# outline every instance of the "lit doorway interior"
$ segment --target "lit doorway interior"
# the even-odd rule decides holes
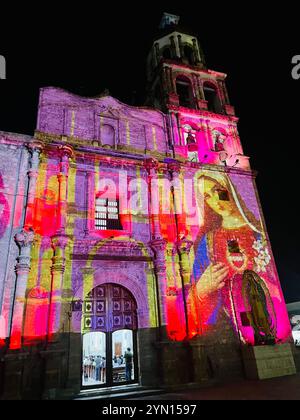
[[[110,284],[106,284],[97,287],[88,294],[83,305],[83,313],[82,368],[82,388],[91,388],[123,385],[137,382],[138,376],[136,335],[137,329],[136,303],[131,293],[126,289],[118,285]]]
[[[117,330],[112,335],[112,351],[113,349],[112,357],[113,355],[112,361],[113,383],[116,384],[121,384],[125,382],[130,382],[134,381],[134,355],[133,351],[134,347],[133,338],[133,332],[130,330]],[[126,359],[128,359],[128,355],[130,353],[132,354],[131,361],[126,363]]]

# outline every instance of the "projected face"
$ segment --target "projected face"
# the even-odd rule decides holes
[[[204,199],[208,206],[219,215],[223,217],[230,216],[234,216],[239,214],[238,210],[232,197],[229,191],[213,180],[206,179],[201,182],[203,189]]]

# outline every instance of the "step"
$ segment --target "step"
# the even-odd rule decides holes
[[[135,385],[133,386],[128,385],[123,387],[116,387],[106,388],[99,390],[100,389],[86,390],[81,392],[72,400],[90,400],[113,399],[127,399],[135,397],[141,397],[146,396],[157,395],[167,392],[162,389],[157,389]]]

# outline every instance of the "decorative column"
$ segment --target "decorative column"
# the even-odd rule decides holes
[[[222,86],[225,98],[226,104],[226,105],[230,105],[230,102],[228,93],[226,85],[224,81],[220,82],[222,83]]]
[[[225,106],[226,104],[226,99],[224,93],[223,86],[223,82],[220,80],[217,81],[218,85],[218,91],[219,97],[221,100],[222,106]]]
[[[85,200],[84,198],[85,214],[85,220],[83,236],[88,236],[90,228],[92,228],[91,223],[92,215],[94,213],[94,209],[92,209],[92,205],[91,200],[92,202],[92,195],[89,194],[90,191],[92,191],[91,182],[91,173],[86,171],[85,175],[84,188]],[[91,213],[90,215],[91,211],[92,210],[92,214]]]
[[[24,221],[25,219],[24,230],[28,230],[33,228],[34,216],[34,203],[36,191],[36,184],[38,176],[38,170],[40,162],[40,155],[42,151],[42,144],[38,143],[29,143],[27,147],[31,155],[30,164],[30,168],[28,172],[28,191],[26,207],[25,212],[25,216]]]
[[[157,238],[150,241],[150,246],[153,251],[155,256],[154,261],[154,268],[157,279],[158,285],[157,283],[159,296],[158,295],[159,307],[160,323],[160,327],[166,327],[167,323],[167,304],[166,300],[167,286],[166,258],[165,254],[167,243],[165,239],[161,238]]]
[[[198,87],[200,95],[200,99],[205,101],[205,96],[204,91],[201,80],[199,75],[197,75],[197,79]]]
[[[178,197],[178,193],[172,184],[171,191],[172,195],[174,204],[175,215],[177,231],[177,238],[185,237],[187,233],[186,225],[185,220],[185,216],[183,213],[183,202],[182,185],[180,184],[179,175],[181,169],[180,164],[176,162],[168,163],[168,168],[172,183],[174,184],[177,179],[181,188],[180,197]]]
[[[175,87],[173,81],[172,69],[171,67],[167,67],[167,79],[169,88],[169,92],[173,94],[177,94],[176,93]]]
[[[182,281],[182,289],[184,308],[185,317],[186,325],[186,336],[189,337],[189,313],[187,300],[190,289],[191,281],[191,268],[190,264],[189,255],[191,249],[193,245],[193,241],[191,241],[185,238],[181,238],[177,243],[177,248],[179,256],[180,273]]]
[[[191,74],[192,78],[192,84],[193,86],[195,99],[197,100],[197,104],[200,98],[198,82],[197,78],[197,74],[193,73]]]
[[[199,75],[196,76],[199,93],[199,97],[198,104],[199,109],[206,110],[208,109],[208,101],[206,100],[204,91],[202,83]]]
[[[62,146],[60,150],[61,156],[60,171],[57,177],[59,185],[58,210],[58,232],[65,233],[66,223],[67,208],[68,194],[68,186],[69,164],[69,158],[73,155],[73,151],[71,147],[67,146]]]
[[[177,55],[176,48],[175,39],[174,41],[174,36],[172,36],[170,37],[171,51],[171,58],[175,58]]]
[[[213,139],[211,135],[210,122],[210,120],[206,120],[206,130],[207,142],[208,148],[214,150],[215,147]]]
[[[158,179],[157,174],[158,166],[158,162],[156,159],[150,158],[145,161],[144,164],[148,174],[148,183],[149,205],[150,217],[151,223],[152,239],[160,239],[161,237],[159,222],[159,202]]]
[[[57,338],[55,334],[59,332],[61,321],[62,295],[63,289],[62,291],[65,268],[65,250],[68,244],[69,238],[65,235],[58,235],[51,238],[51,245],[54,251],[54,255],[52,259],[51,276],[51,290],[49,308],[48,331],[48,341],[55,341]]]
[[[22,336],[24,308],[25,305],[28,277],[30,270],[30,261],[31,249],[34,239],[34,231],[27,231],[23,229],[21,232],[15,235],[15,240],[20,250],[20,254],[17,259],[17,263],[15,268],[16,274],[16,286],[13,311],[12,323],[10,337],[10,349],[17,349],[21,348],[22,342]]]
[[[180,54],[180,57],[183,58],[184,56],[184,52],[182,43],[182,39],[181,35],[178,35],[177,38],[178,38],[178,42]]]
[[[61,320],[62,296],[64,279],[65,265],[65,251],[68,244],[69,238],[66,234],[67,210],[68,194],[69,159],[73,154],[73,149],[69,146],[61,146],[59,150],[60,152],[60,162],[58,178],[59,187],[58,208],[57,230],[55,235],[51,239],[51,243],[54,253],[52,260],[51,275],[51,288],[49,309],[48,330],[48,341],[54,341],[57,339],[57,334],[60,330]]]
[[[171,129],[173,136],[173,145],[175,146],[179,146],[180,144],[180,138],[178,126],[178,121],[174,112],[170,112],[171,128]]]
[[[181,238],[177,243],[177,247],[180,258],[180,272],[182,276],[184,285],[184,287],[190,285],[190,280],[191,270],[189,258],[189,254],[191,249],[193,245],[193,241],[191,241],[185,238]]]
[[[173,93],[173,89],[170,76],[170,68],[164,65],[162,74],[163,78],[163,81],[164,91],[166,95]]]
[[[200,65],[201,64],[201,60],[198,47],[197,46],[197,40],[195,38],[192,40],[193,44],[193,48],[195,59],[196,65]]]
[[[164,66],[163,69],[162,74],[163,86],[163,90],[165,95],[168,95],[169,91],[170,91],[168,79],[168,72],[167,74],[168,67]]]
[[[20,348],[22,344],[23,322],[27,286],[28,282],[28,277],[30,270],[31,249],[34,239],[33,223],[34,221],[34,204],[36,189],[36,185],[40,160],[40,154],[42,150],[42,144],[38,142],[29,143],[27,147],[31,156],[30,161],[30,168],[28,172],[28,192],[24,218],[24,225],[21,231],[15,235],[15,240],[19,248],[20,252],[15,268],[16,274],[16,285],[10,335],[10,348],[15,349]]]
[[[155,52],[156,64],[157,66],[160,62],[160,57],[159,44],[157,43],[155,43]]]
[[[243,150],[241,144],[241,143],[237,130],[236,126],[232,121],[229,125],[229,131],[232,149],[233,154],[239,154],[243,155]]]
[[[169,105],[174,106],[178,106],[179,104],[179,98],[177,94],[176,89],[175,83],[173,80],[172,70],[171,67],[167,67],[166,70],[166,75],[168,86],[168,97]]]
[[[179,145],[181,146],[185,146],[185,142],[183,137],[182,128],[181,122],[182,122],[181,118],[179,113],[177,111],[176,116],[177,124],[179,136]]]
[[[166,298],[167,284],[166,259],[165,253],[166,251],[167,242],[161,235],[159,223],[159,199],[157,178],[158,162],[154,159],[150,158],[145,161],[145,167],[148,173],[149,207],[150,217],[152,228],[151,230],[152,236],[151,240],[149,244],[154,253],[154,269],[157,280],[157,287],[159,307],[159,311],[161,334],[167,324]]]
[[[190,282],[190,276],[191,272],[189,260],[189,253],[193,243],[185,237],[189,234],[186,224],[186,220],[183,216],[183,201],[181,204],[181,208],[179,208],[178,199],[176,196],[174,187],[173,187],[172,193],[174,202],[175,214],[177,230],[177,240],[176,244],[179,257],[179,262],[182,292],[183,302],[183,308],[185,316],[186,336],[188,336],[188,317],[187,304],[186,299],[189,288]],[[172,163],[168,165],[172,181],[174,181],[180,172],[180,165],[177,163]],[[180,198],[183,200],[183,197]]]

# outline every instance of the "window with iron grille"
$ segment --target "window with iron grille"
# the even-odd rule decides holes
[[[123,230],[120,218],[119,205],[119,200],[115,200],[103,198],[96,198],[95,209],[95,230]]]

